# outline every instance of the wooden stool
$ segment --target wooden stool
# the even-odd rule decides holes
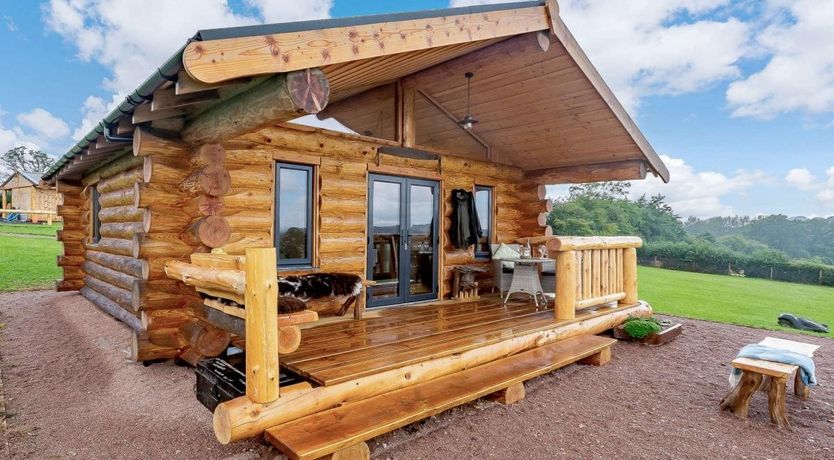
[[[752,396],[763,385],[765,377],[770,377],[770,384],[768,389],[769,411],[772,422],[783,428],[790,428],[790,423],[787,416],[786,404],[787,379],[791,373],[795,373],[794,393],[800,398],[805,399],[809,397],[810,391],[801,378],[798,366],[768,361],[745,358],[737,358],[731,363],[734,368],[743,370],[740,381],[726,397],[722,399],[719,407],[723,410],[730,410],[739,418],[746,419],[748,415],[749,403]]]
[[[466,265],[454,267],[454,272],[452,286],[452,299],[460,300],[467,299],[474,300],[479,298],[478,288],[478,284],[475,280],[476,273],[487,272],[485,268],[481,267]]]

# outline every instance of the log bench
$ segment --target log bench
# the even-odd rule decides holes
[[[533,349],[452,374],[310,415],[266,429],[266,438],[291,459],[344,458],[368,459],[369,451],[365,441],[382,434],[484,396],[490,396],[504,403],[511,403],[524,398],[523,382],[576,362],[600,366],[607,363],[611,357],[610,348],[617,340],[591,335],[583,335]]]
[[[810,393],[809,389],[802,380],[798,366],[762,360],[739,357],[732,361],[732,366],[742,371],[741,380],[720,403],[720,409],[732,411],[739,418],[746,419],[748,415],[750,398],[766,383],[766,376],[771,379],[767,390],[768,394],[769,410],[771,421],[781,428],[790,428],[790,423],[787,416],[786,405],[787,379],[791,374],[795,374],[794,381],[794,394],[802,399],[807,399]]]

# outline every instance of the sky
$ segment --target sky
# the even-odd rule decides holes
[[[661,193],[681,216],[754,215],[781,213],[790,216],[834,216],[834,0],[560,0],[561,15],[587,54],[670,169],[671,181],[668,185],[655,178],[632,183],[632,195]],[[199,29],[248,24],[407,11],[496,2],[471,0],[404,0],[393,2],[362,0],[55,0],[44,2],[0,0],[0,52],[6,68],[0,74],[0,153],[18,144],[38,148],[59,157]],[[565,192],[564,186],[550,189],[555,196]]]

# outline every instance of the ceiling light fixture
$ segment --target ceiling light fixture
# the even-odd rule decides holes
[[[467,130],[471,130],[474,124],[479,122],[473,117],[470,112],[470,94],[471,80],[475,74],[471,72],[466,72],[465,76],[467,79],[467,86],[466,109],[466,113],[465,117],[458,122],[460,126]]]

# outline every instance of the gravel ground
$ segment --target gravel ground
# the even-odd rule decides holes
[[[833,340],[809,337],[683,319],[685,334],[669,345],[656,349],[621,342],[614,348],[614,360],[604,368],[574,365],[526,383],[527,399],[510,407],[481,400],[374,439],[371,443],[373,458],[410,459],[481,458],[721,458],[834,458],[834,383],[830,383],[834,359]],[[281,457],[259,440],[223,447],[215,441],[211,428],[211,415],[193,397],[194,371],[167,363],[147,367],[127,361],[128,332],[125,327],[99,312],[78,294],[33,291],[0,294],[0,369],[6,401],[9,451],[12,458],[220,458],[245,459]],[[813,389],[811,400],[801,401],[789,394],[787,407],[795,430],[779,430],[769,423],[765,394],[755,395],[748,422],[718,411],[718,402],[727,391],[728,363],[742,345],[760,340],[767,335],[808,341],[822,345],[817,357],[818,377],[824,385]]]

